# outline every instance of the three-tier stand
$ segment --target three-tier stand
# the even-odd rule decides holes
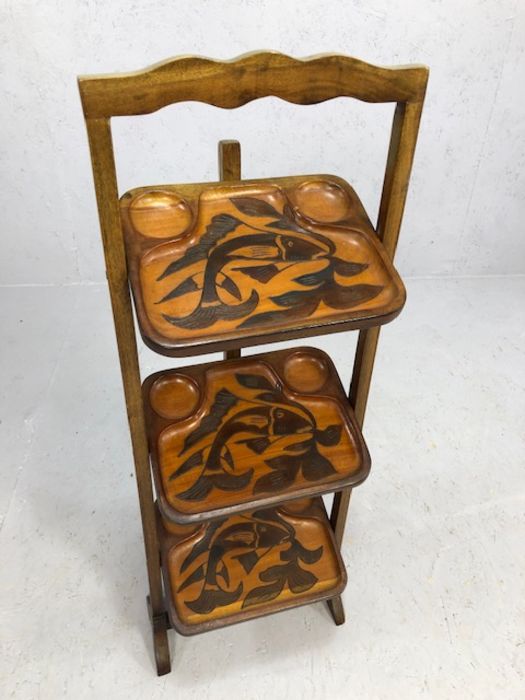
[[[347,57],[332,55],[300,60],[275,53],[259,53],[224,62],[194,57],[177,58],[137,73],[79,78],[79,84],[89,137],[102,234],[137,477],[147,559],[150,593],[148,597],[158,674],[171,670],[167,631],[171,626],[184,636],[321,600],[327,600],[336,625],[345,621],[341,597],[347,578],[340,550],[351,490],[367,477],[371,462],[361,431],[380,326],[397,317],[405,302],[405,289],[392,263],[402,216],[428,74],[424,66],[381,68]],[[240,145],[232,140],[219,143],[220,181],[215,183],[146,186],[118,195],[110,127],[110,117],[150,113],[171,103],[194,100],[229,109],[270,94],[303,105],[345,95],[369,102],[397,102],[377,226],[373,226],[354,190],[341,178],[325,174],[241,181]],[[274,342],[359,329],[350,393],[346,394],[328,354],[308,346],[241,357],[240,349]],[[224,360],[158,372],[141,382],[130,290],[142,339],[154,351],[174,358],[223,351]],[[335,493],[331,516],[327,516],[321,495]]]

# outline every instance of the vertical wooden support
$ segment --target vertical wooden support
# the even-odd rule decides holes
[[[241,156],[240,143],[235,140],[221,140],[218,145],[219,169],[219,179],[225,181],[233,181],[241,179]]]
[[[221,140],[218,145],[219,173],[219,179],[223,181],[241,180],[241,156],[240,143],[235,140]],[[241,352],[239,348],[224,351],[224,359],[235,359],[241,357]]]
[[[154,499],[149,460],[149,454],[143,409],[140,373],[124,246],[119,212],[118,193],[109,119],[105,118],[86,119],[105,259],[108,283],[112,307],[134,459],[145,547],[150,594],[148,601],[152,620],[159,619],[165,615],[165,608],[160,567],[159,546],[156,524]],[[166,630],[153,629],[158,675],[170,672],[170,655]]]
[[[391,259],[393,259],[396,250],[416,144],[423,103],[422,98],[420,101],[398,103],[395,110],[376,231]],[[349,400],[354,410],[359,427],[363,426],[379,336],[380,328],[374,327],[359,332],[349,394]],[[348,488],[335,494],[330,518],[337,544],[341,546],[345,528],[352,490]],[[330,611],[337,625],[344,623],[344,611],[341,599],[337,597],[328,601]]]

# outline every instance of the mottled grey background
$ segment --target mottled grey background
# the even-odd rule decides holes
[[[173,55],[193,53],[226,59],[254,49],[276,49],[299,57],[329,51],[346,53],[380,64],[428,63],[431,76],[397,266],[405,276],[449,276],[525,273],[525,238],[522,221],[525,208],[525,100],[522,88],[525,74],[525,3],[518,0],[405,0],[394,3],[383,0],[316,2],[312,0],[253,0],[218,2],[207,0],[158,0],[150,2],[80,0],[33,2],[26,0],[2,0],[1,33],[3,46],[1,72],[3,92],[0,203],[3,214],[0,284],[42,284],[91,283],[105,280],[87,146],[76,84],[76,74],[133,70]],[[340,174],[354,184],[374,218],[377,209],[392,106],[370,106],[341,99],[310,108],[289,105],[271,97],[231,112],[196,104],[173,106],[150,117],[114,120],[115,141],[120,155],[119,177],[122,191],[136,185],[213,179],[216,175],[216,142],[222,138],[239,138],[243,147],[243,177],[325,172]]]

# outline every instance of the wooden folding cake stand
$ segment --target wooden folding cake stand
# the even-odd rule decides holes
[[[135,463],[149,577],[148,601],[158,674],[170,672],[169,627],[187,635],[325,599],[337,625],[345,621],[341,595],[347,579],[340,551],[351,492],[369,474],[370,458],[361,433],[380,327],[397,316],[405,303],[405,289],[392,263],[399,232],[428,75],[425,66],[382,68],[336,54],[299,60],[276,53],[257,53],[224,62],[195,57],[177,58],[136,73],[79,78],[79,85],[88,132],[104,250]],[[377,226],[373,227],[355,191],[342,179],[328,174],[241,181],[240,144],[231,140],[219,143],[220,182],[140,187],[119,198],[110,128],[110,117],[148,114],[175,102],[194,100],[225,108],[236,108],[252,100],[272,95],[297,104],[313,104],[342,95],[370,102],[396,102],[396,106]],[[350,390],[347,397],[331,359],[322,351],[307,347],[240,357],[240,348],[284,340],[358,329],[359,334]],[[158,353],[176,358],[224,350],[225,360],[155,373],[141,384],[130,289],[143,342]],[[327,517],[321,495],[335,493],[331,516]]]

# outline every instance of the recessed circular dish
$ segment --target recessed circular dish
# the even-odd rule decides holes
[[[192,220],[192,212],[187,202],[175,193],[158,190],[152,190],[137,196],[130,203],[129,210],[131,221],[136,230],[143,235],[152,238],[167,238],[179,236],[187,230]]]
[[[169,419],[176,420],[180,420],[186,418],[192,414],[198,406],[200,395],[199,387],[193,379],[181,374],[174,374],[174,375],[161,377],[155,381],[150,390],[150,402],[153,409],[159,416]]]
[[[345,219],[350,212],[351,206],[350,198],[347,193],[342,187],[335,183],[319,180],[313,180],[305,183],[296,188],[295,192],[293,193],[297,208],[301,214],[311,220],[326,223],[333,223]]]
[[[284,378],[288,385],[294,390],[303,393],[307,393],[319,391],[323,387],[327,380],[329,375],[329,369],[325,361],[318,357],[309,354],[305,352],[297,352],[290,356],[286,361],[284,367]]]

